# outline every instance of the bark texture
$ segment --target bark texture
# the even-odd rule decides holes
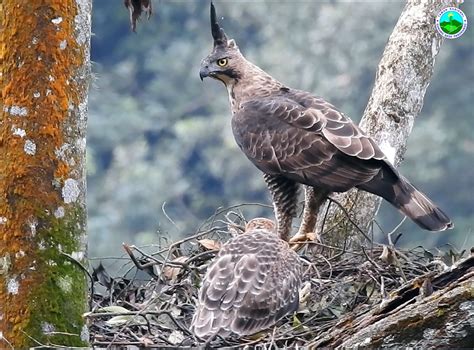
[[[406,5],[389,39],[378,67],[374,87],[360,125],[378,144],[391,162],[397,167],[402,160],[405,153],[407,140],[412,130],[415,120],[422,108],[424,96],[434,70],[435,59],[440,49],[443,39],[438,33],[435,27],[435,19],[440,10],[446,7],[456,5],[456,1],[450,0],[408,0]],[[362,191],[353,190],[344,194],[333,195],[344,207],[362,230],[368,230],[380,206],[381,198]],[[325,227],[339,227],[330,234],[334,243],[340,242],[349,236],[353,242],[363,238],[354,227],[345,217],[344,213],[332,204]],[[326,212],[327,206],[321,210]]]
[[[309,347],[314,348],[340,348],[344,349],[355,348],[421,348],[425,349],[440,348],[474,348],[474,256],[471,257],[435,276],[428,274],[416,279],[390,295],[389,299],[381,304],[376,310],[357,314],[357,310],[341,319],[337,324],[312,342]]]
[[[85,234],[86,224],[85,192],[85,135],[87,111],[87,97],[90,74],[89,56],[92,0],[1,0],[0,5],[0,184],[0,348],[11,346],[18,348],[41,344],[85,345],[89,337],[81,316],[86,309],[87,287],[84,273],[72,258],[80,261],[84,259],[86,246]]]

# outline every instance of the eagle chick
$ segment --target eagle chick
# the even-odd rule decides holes
[[[243,336],[253,334],[270,327],[286,315],[297,310],[299,305],[299,291],[301,283],[302,267],[297,254],[289,247],[288,243],[282,240],[276,235],[274,223],[270,220],[262,218],[250,220],[243,234],[233,238],[222,246],[217,256],[211,264],[208,269],[199,292],[199,298],[197,308],[192,321],[191,329],[198,338],[209,339],[217,335],[224,337],[231,335]]]

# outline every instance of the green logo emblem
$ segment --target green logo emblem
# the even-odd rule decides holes
[[[467,19],[465,15],[462,11],[455,7],[449,7],[444,9],[440,12],[436,18],[436,27],[439,33],[444,37],[450,39],[454,39],[460,37],[465,31],[467,27]]]

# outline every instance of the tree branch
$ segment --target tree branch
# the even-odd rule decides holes
[[[313,348],[358,348],[362,347],[377,348],[381,347],[450,348],[472,348],[474,344],[474,302],[472,294],[474,283],[474,255],[453,267],[435,276],[429,273],[410,282],[391,294],[391,299],[380,304],[379,308],[357,315],[357,310],[345,316],[333,327],[316,338],[308,347]]]

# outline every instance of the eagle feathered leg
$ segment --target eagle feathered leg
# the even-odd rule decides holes
[[[266,182],[272,197],[275,217],[277,222],[277,232],[280,238],[286,241],[289,241],[292,219],[296,216],[297,198],[299,186],[297,183],[282,176],[274,175],[264,174],[264,178]]]
[[[314,232],[317,220],[317,216],[320,208],[327,198],[330,192],[326,190],[310,186],[304,185],[305,194],[305,198],[304,209],[301,224],[297,234],[290,239],[290,242],[299,242],[309,240],[308,235],[310,232]]]

